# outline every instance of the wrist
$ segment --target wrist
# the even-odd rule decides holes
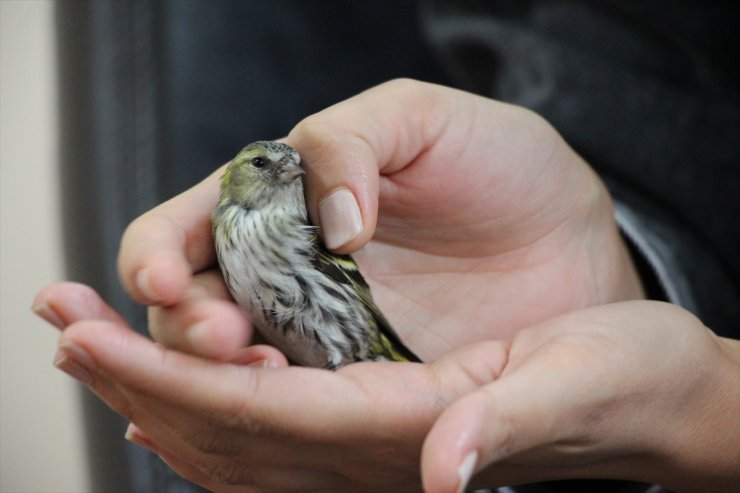
[[[717,337],[712,334],[715,356],[712,360],[704,359],[709,364],[693,370],[702,376],[696,383],[693,398],[687,401],[677,415],[668,440],[662,443],[660,455],[661,472],[655,480],[667,487],[679,492],[698,492],[709,491],[722,492],[737,491],[737,486],[740,482],[740,388],[740,341]]]

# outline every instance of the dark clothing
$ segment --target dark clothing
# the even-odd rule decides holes
[[[738,78],[740,9],[731,2],[615,1],[449,1],[429,2],[361,0],[345,1],[163,0],[156,2],[64,2],[58,5],[63,132],[62,136],[65,231],[70,276],[93,286],[140,327],[145,327],[143,312],[127,301],[116,280],[115,259],[119,238],[126,224],[140,213],[198,181],[248,142],[285,135],[302,117],[386,80],[403,76],[447,84],[531,108],[544,116],[603,177],[619,203],[619,220],[627,236],[652,267],[642,273],[658,278],[667,297],[697,313],[707,325],[722,335],[740,337],[740,204],[740,82]],[[119,447],[125,424],[91,399],[86,404],[96,491],[185,492],[199,489],[179,479],[155,457],[137,447]],[[646,486],[628,483],[583,481],[530,486],[516,491],[646,491]]]
[[[666,272],[660,273],[672,299],[697,313],[708,326],[722,335],[740,338],[740,221],[733,217],[740,208],[740,41],[740,4],[729,2],[615,1],[515,1],[487,2],[433,2],[425,12],[426,30],[450,76],[463,88],[530,108],[544,116],[606,181],[616,199],[628,210],[636,233],[659,252],[655,254]]]

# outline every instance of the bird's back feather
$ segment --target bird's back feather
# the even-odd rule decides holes
[[[316,269],[339,284],[348,286],[358,294],[363,304],[369,311],[378,330],[378,338],[375,342],[373,350],[379,354],[387,354],[389,359],[397,361],[422,362],[419,358],[405,346],[373,300],[369,285],[362,275],[354,259],[349,255],[339,255],[328,250],[316,235],[315,241],[316,247],[316,253],[313,263]]]

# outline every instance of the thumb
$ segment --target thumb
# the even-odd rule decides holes
[[[290,134],[287,141],[299,152],[306,174],[304,179],[307,207],[312,223],[321,228],[323,240],[327,248],[344,253],[357,250],[370,240],[374,232],[377,218],[378,200],[378,161],[375,150],[364,140],[358,136],[334,130],[331,121],[331,115],[319,114],[304,120]]]
[[[324,242],[328,248],[343,253],[355,251],[365,245],[374,234],[378,211],[379,177],[403,169],[434,142],[442,126],[443,112],[435,111],[435,100],[441,101],[445,92],[440,86],[409,80],[397,80],[380,85],[304,119],[289,134],[287,142],[300,153],[306,173],[305,177],[307,206],[312,222],[321,227]]]
[[[422,451],[421,471],[426,493],[450,493],[463,491],[474,474],[494,463],[542,445],[551,444],[569,435],[572,430],[573,417],[582,415],[583,376],[568,368],[545,368],[537,364],[526,364],[512,371],[505,368],[500,378],[487,383],[456,401],[439,416],[426,438]],[[507,484],[507,479],[516,482],[520,477],[503,477],[508,473],[517,475],[517,471],[498,468],[495,481]],[[541,475],[537,480],[553,479],[544,464],[540,464],[536,474]]]

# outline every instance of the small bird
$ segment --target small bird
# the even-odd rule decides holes
[[[232,296],[241,308],[250,314],[253,323],[263,336],[295,363],[306,366],[334,369],[356,361],[420,361],[401,341],[372,299],[369,287],[351,256],[333,254],[322,243],[318,228],[309,223],[305,203],[299,154],[287,144],[271,141],[258,141],[246,146],[228,164],[221,181],[220,199],[212,215],[214,241],[221,270]]]

